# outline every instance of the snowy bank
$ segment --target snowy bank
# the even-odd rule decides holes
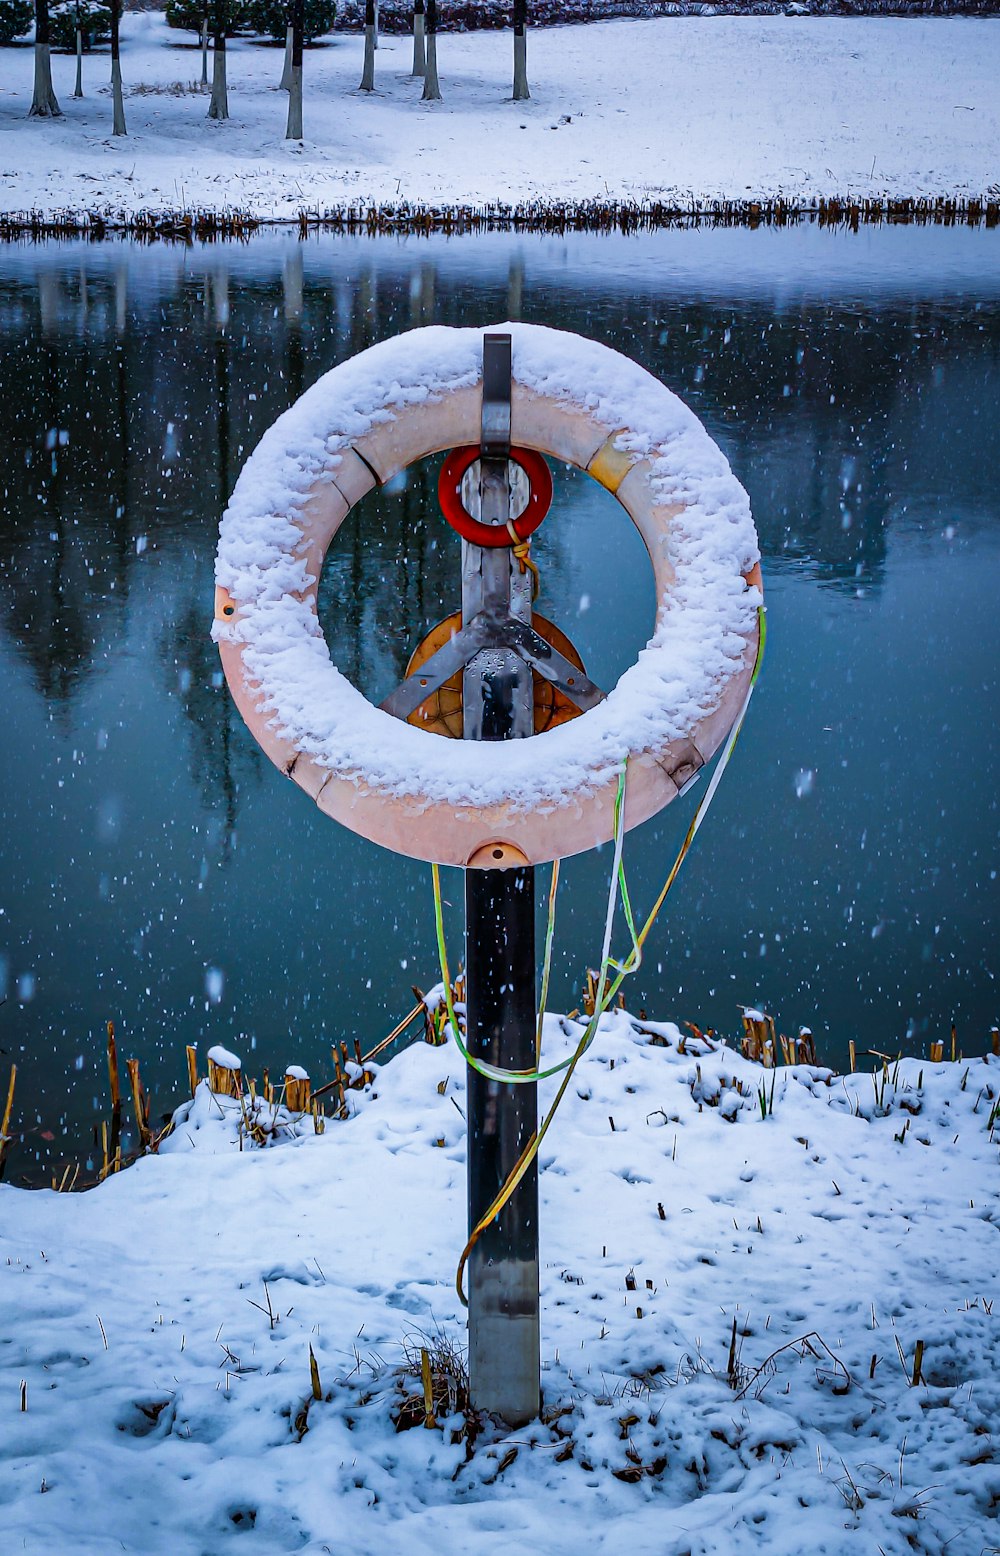
[[[128,137],[112,137],[107,54],[85,59],[85,98],[73,99],[74,59],[54,55],[53,75],[64,118],[28,121],[33,54],[28,46],[4,50],[5,89],[0,101],[0,211],[241,209],[267,220],[375,203],[435,205],[614,199],[695,202],[776,198],[812,206],[823,196],[865,198],[985,195],[999,180],[995,149],[1000,142],[1000,23],[979,18],[849,19],[774,16],[628,20],[530,31],[530,102],[512,103],[510,33],[447,34],[437,48],[444,101],[421,103],[421,80],[410,75],[411,45],[406,37],[386,37],[377,55],[376,91],[359,93],[364,42],[357,35],[336,35],[305,56],[304,142],[285,142],[287,98],[278,88],[281,52],[241,39],[229,47],[229,122],[209,122],[193,36],[171,32],[157,13],[128,13],[122,25]]]
[[[352,1116],[315,1137],[308,1119],[267,1150],[240,1149],[239,1103],[198,1088],[166,1149],[82,1196],[1,1188],[0,1516],[6,1551],[215,1553],[230,1549],[318,1552],[489,1551],[512,1537],[539,1553],[646,1552],[669,1556],[801,1551],[976,1556],[995,1545],[1000,1488],[1000,1311],[997,1296],[998,1058],[935,1065],[908,1059],[871,1077],[801,1065],[766,1071],[731,1051],[619,1012],[606,1018],[542,1150],[543,1421],[510,1437],[487,1424],[471,1451],[458,1409],[432,1430],[395,1431],[394,1419],[416,1380],[400,1374],[404,1348],[464,1338],[452,1273],[464,1236],[465,1179],[462,1065],[454,1049],[416,1045],[349,1094]],[[556,1016],[547,1019],[547,1048],[574,1046],[580,1028]],[[312,1398],[310,1346],[317,1361],[319,1398]]]

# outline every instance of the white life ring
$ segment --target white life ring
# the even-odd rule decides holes
[[[351,508],[365,493],[426,454],[480,441],[482,329],[423,328],[386,340],[329,371],[267,432],[245,466],[221,525],[214,628],[229,688],[248,726],[269,757],[329,815],[373,841],[412,857],[460,866],[537,863],[583,851],[611,839],[619,773],[628,758],[625,827],[636,826],[668,804],[721,745],[743,706],[756,656],[761,588],[759,553],[748,500],[722,454],[691,411],[657,379],[610,347],[536,325],[504,324],[513,341],[512,442],[586,470],[615,495],[643,538],[654,570],[657,610],[654,636],[602,703],[548,733],[500,744],[449,740],[396,719],[371,705],[333,665],[317,618],[316,597],[325,552]]]

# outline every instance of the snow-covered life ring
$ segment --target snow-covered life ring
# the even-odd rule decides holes
[[[720,450],[691,411],[655,377],[611,348],[572,334],[534,325],[495,325],[512,336],[511,443],[581,468],[612,492],[639,531],[653,566],[657,605],[654,633],[636,661],[597,706],[543,734],[500,743],[448,740],[374,708],[333,664],[317,616],[317,592],[325,552],[352,507],[367,492],[423,456],[480,442],[484,329],[421,328],[382,342],[329,371],[271,427],[245,465],[220,528],[214,630],[230,690],[248,726],[269,757],[330,815],[361,835],[408,856],[459,866],[537,863],[577,853],[611,839],[619,774],[628,758],[625,827],[636,826],[674,799],[724,741],[745,701],[757,650],[761,583],[757,542],[747,497]],[[599,608],[626,611],[611,582]]]

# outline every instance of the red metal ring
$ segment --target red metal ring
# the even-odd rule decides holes
[[[505,526],[485,524],[469,515],[461,500],[461,486],[464,475],[482,454],[479,445],[470,445],[451,450],[442,464],[438,485],[438,498],[446,521],[466,541],[484,547],[508,546],[512,544],[510,533]],[[527,507],[513,523],[519,541],[524,541],[538,528],[550,508],[553,492],[552,475],[545,458],[537,451],[511,447],[508,457],[524,470],[529,482],[529,498]]]

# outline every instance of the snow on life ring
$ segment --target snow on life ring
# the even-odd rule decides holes
[[[757,544],[747,498],[721,452],[689,409],[651,374],[604,345],[538,325],[502,324],[513,340],[512,443],[585,469],[618,498],[645,542],[654,572],[658,613],[652,638],[605,699],[577,718],[543,734],[498,744],[447,740],[374,708],[333,665],[317,618],[316,599],[323,557],[350,509],[366,492],[425,455],[479,441],[483,330],[428,327],[384,341],[331,370],[271,427],[244,467],[220,528],[214,632],[234,701],[263,749],[326,813],[373,841],[413,857],[453,865],[544,862],[610,841],[619,773],[629,759],[624,824],[632,828],[668,804],[721,745],[743,706],[756,656],[761,585]]]

